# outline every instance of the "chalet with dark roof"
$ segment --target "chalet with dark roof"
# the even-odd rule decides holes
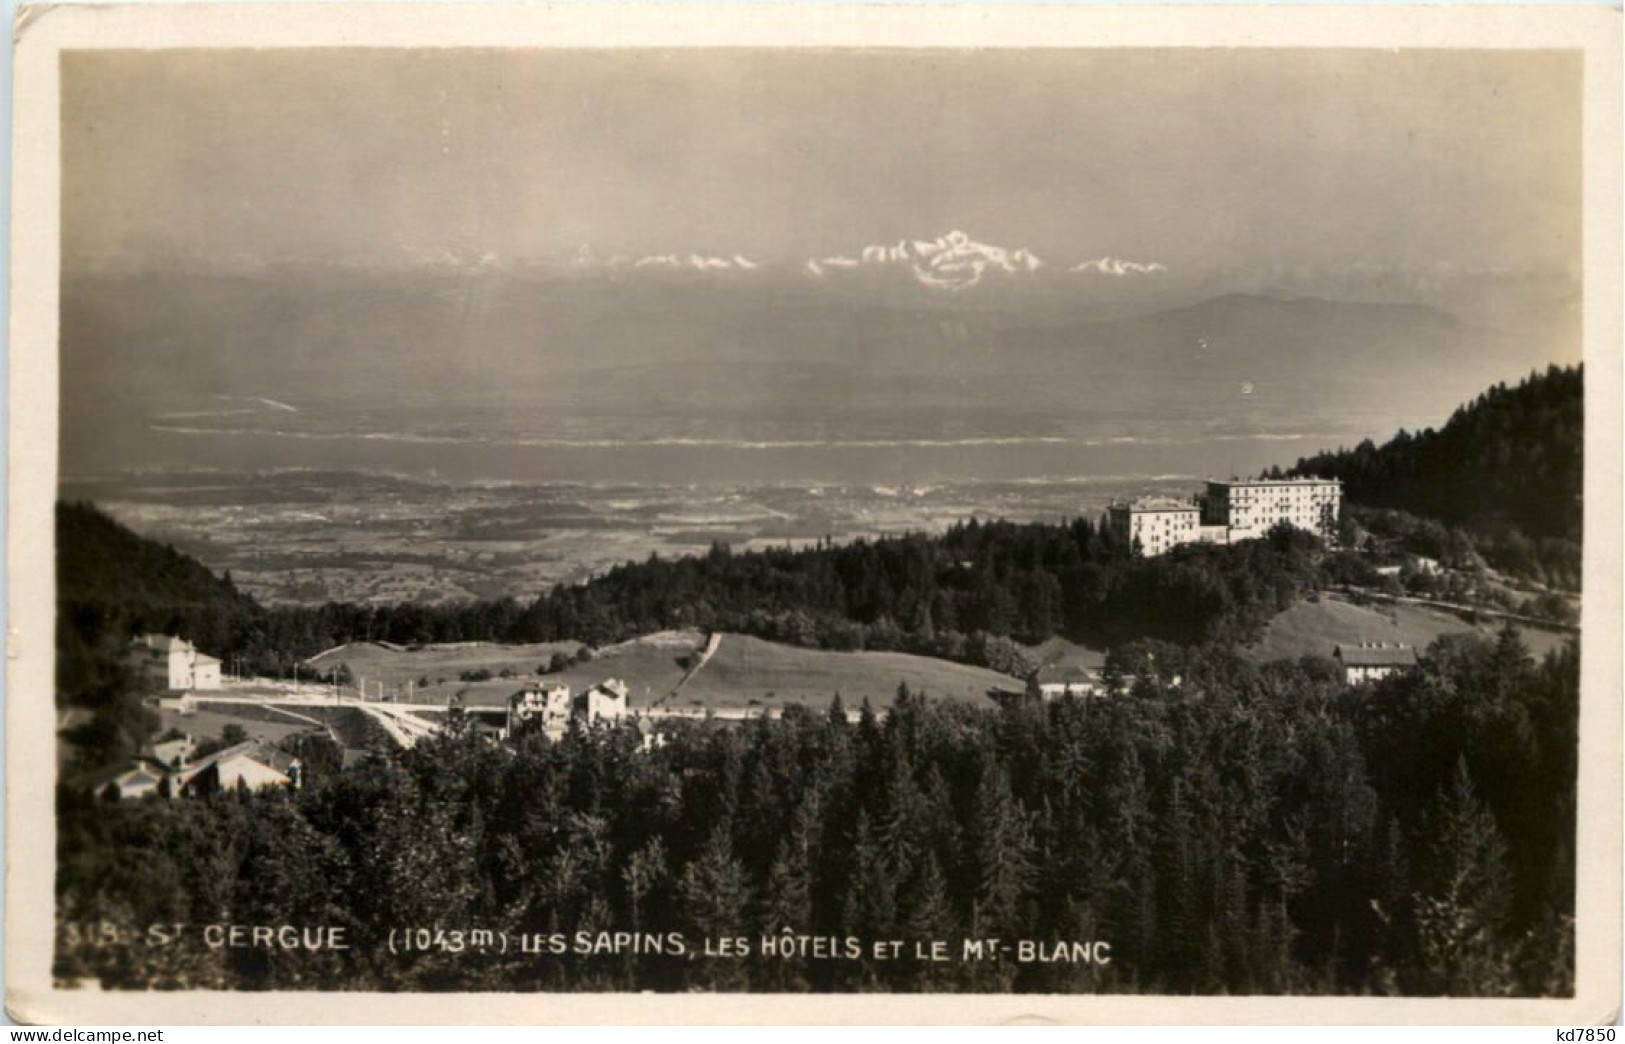
[[[1359,685],[1377,681],[1398,674],[1407,674],[1417,671],[1420,665],[1415,649],[1409,645],[1380,642],[1363,642],[1356,644],[1341,644],[1334,647],[1333,658],[1342,666],[1348,685]]]

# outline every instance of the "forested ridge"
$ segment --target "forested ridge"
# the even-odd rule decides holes
[[[1402,430],[1380,448],[1367,439],[1356,447],[1299,459],[1290,474],[1341,478],[1347,500],[1363,506],[1394,509],[1440,521],[1471,533],[1489,560],[1513,571],[1578,587],[1584,482],[1584,408],[1583,367],[1552,367],[1511,386],[1499,384],[1457,409],[1444,427],[1412,433]]]
[[[1107,641],[1146,637],[1186,643],[1245,639],[1294,595],[1322,582],[1322,547],[1310,535],[1288,530],[1232,547],[1188,546],[1156,559],[1138,557],[1089,519],[1056,524],[969,520],[938,535],[910,534],[804,548],[736,552],[717,544],[707,555],[627,563],[579,585],[558,585],[528,603],[507,599],[440,605],[331,603],[322,607],[262,606],[181,553],[143,541],[90,504],[59,504],[59,601],[75,632],[90,641],[103,632],[130,634],[146,629],[182,632],[203,648],[235,651],[256,659],[310,655],[345,640],[387,640],[401,643],[480,640],[521,642],[575,639],[599,645],[674,626],[727,629],[833,648],[895,648],[909,635],[929,644],[939,636],[981,633],[1037,642],[1058,633],[1093,634]],[[126,557],[122,550],[131,543],[143,553]]]
[[[977,709],[905,694],[883,719],[799,710],[735,727],[677,724],[663,746],[644,751],[635,729],[601,727],[505,747],[456,734],[343,771],[312,771],[304,790],[106,804],[67,790],[60,792],[58,975],[97,977],[109,987],[436,990],[1030,990],[1200,993],[1567,994],[1571,987],[1578,658],[1572,646],[1536,665],[1511,631],[1499,639],[1444,638],[1429,651],[1424,672],[1352,694],[1325,660],[1255,666],[1217,648],[1193,653],[1179,689],[1143,683],[1127,698]],[[984,939],[1109,942],[1111,963],[874,960],[872,941]],[[350,949],[315,953],[201,945],[204,924],[343,926]],[[683,939],[684,954],[614,956],[521,951],[520,937],[602,938],[603,931]],[[385,939],[392,928],[507,931],[509,951],[390,950]],[[831,938],[837,955],[762,956],[762,938]],[[146,924],[187,924],[186,944],[153,947],[134,941]],[[719,939],[744,939],[749,958],[686,956]],[[850,938],[864,955],[841,956]]]

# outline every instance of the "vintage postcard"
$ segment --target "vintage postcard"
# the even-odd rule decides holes
[[[1097,1021],[1599,1023],[1617,1014],[1620,964],[1620,17],[1606,8],[544,7],[192,5],[25,8],[17,21],[9,513],[7,1006],[25,1022]]]

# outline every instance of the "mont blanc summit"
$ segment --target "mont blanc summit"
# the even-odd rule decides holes
[[[809,260],[806,267],[813,275],[822,276],[831,271],[864,268],[904,268],[921,284],[936,289],[958,291],[977,285],[990,273],[1024,274],[1034,272],[1043,267],[1043,261],[1025,248],[1010,249],[978,242],[962,231],[955,230],[932,240],[901,240],[894,244],[877,244],[864,247],[856,257],[836,256]]]

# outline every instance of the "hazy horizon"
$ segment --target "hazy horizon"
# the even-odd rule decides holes
[[[929,482],[1250,468],[1406,427],[1434,425],[1487,385],[1579,356],[1580,57],[1562,52],[1293,49],[863,50],[338,50],[72,52],[63,58],[62,468],[66,476],[166,468],[345,467],[480,481]]]
[[[99,257],[398,260],[457,255],[520,264],[567,258],[584,243],[606,255],[695,251],[787,263],[961,229],[982,240],[1068,264],[1108,255],[1203,274],[1381,269],[1471,272],[1576,271],[1579,245],[1580,61],[1575,53],[1248,49],[1107,49],[1046,51],[448,50],[101,51],[64,57],[64,257],[67,270]]]

